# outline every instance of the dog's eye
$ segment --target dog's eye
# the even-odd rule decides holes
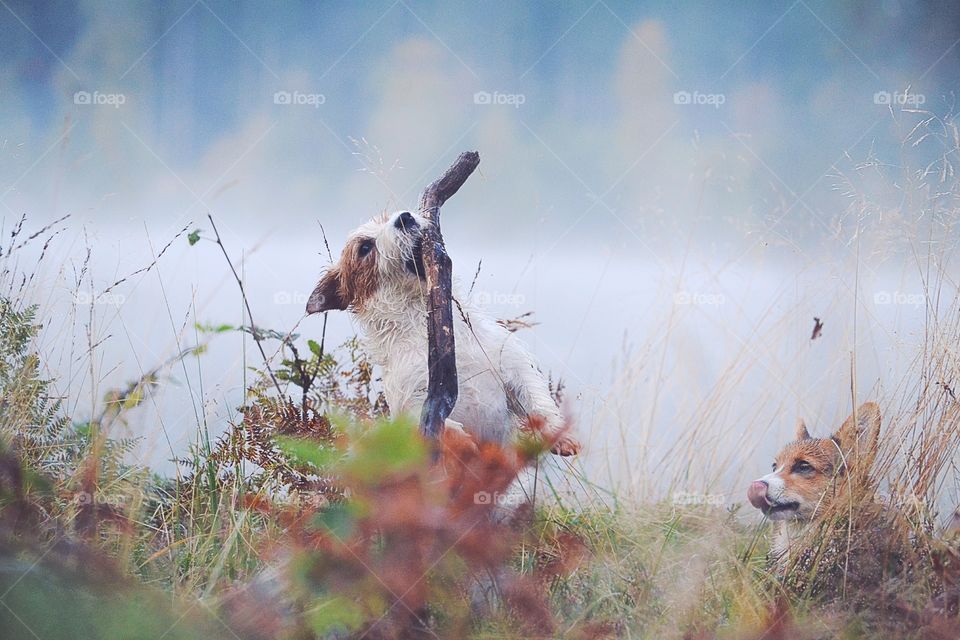
[[[777,467],[777,465],[776,461],[774,461],[771,466],[772,471],[776,471]]]
[[[793,464],[792,473],[798,473],[805,474],[814,472],[815,470],[812,465],[805,461],[801,460]]]
[[[358,254],[361,259],[370,253],[374,246],[374,242],[371,240],[364,240],[360,245],[358,250]]]

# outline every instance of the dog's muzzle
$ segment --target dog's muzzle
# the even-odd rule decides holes
[[[418,229],[420,226],[412,214],[408,212],[401,212],[394,222],[394,226],[399,230],[405,232],[409,232]]]
[[[753,481],[748,489],[747,497],[752,506],[758,509],[768,509],[771,503],[767,498],[767,491],[768,487],[767,483],[761,480]]]
[[[412,247],[411,257],[406,260],[405,265],[408,272],[422,279],[425,277],[425,272],[422,259],[422,231],[421,226],[413,215],[409,212],[402,212],[395,219],[393,225],[399,232],[406,235],[415,237]]]
[[[422,238],[418,237],[415,242],[412,252],[412,257],[406,261],[405,264],[407,271],[421,279],[425,279],[425,268],[423,263],[422,244]]]
[[[756,480],[749,486],[747,494],[748,500],[754,507],[760,510],[767,516],[773,518],[784,513],[798,513],[800,506],[797,501],[782,502],[771,501],[767,494],[768,488],[768,483],[762,480]]]

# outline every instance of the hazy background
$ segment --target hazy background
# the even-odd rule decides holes
[[[78,277],[95,293],[143,267],[184,227],[211,238],[207,212],[213,215],[233,259],[243,270],[257,325],[318,338],[321,319],[301,320],[306,296],[327,262],[319,224],[338,254],[345,234],[374,213],[415,206],[419,191],[465,149],[480,150],[481,169],[445,209],[444,232],[458,278],[467,286],[482,259],[474,295],[500,318],[533,310],[540,325],[524,334],[546,370],[568,383],[568,407],[590,449],[581,463],[597,481],[656,493],[658,469],[697,455],[671,446],[700,424],[712,427],[692,439],[720,463],[722,477],[689,475],[689,487],[739,499],[743,480],[761,474],[801,413],[822,434],[849,413],[852,352],[860,399],[893,390],[916,354],[931,305],[922,295],[928,253],[949,255],[958,238],[942,214],[958,204],[944,158],[957,160],[953,113],[960,69],[960,10],[954,2],[634,2],[265,2],[41,2],[0,0],[0,211],[5,235],[24,212],[32,230],[70,213],[42,266],[32,294],[51,319],[43,336],[49,362],[77,419],[99,413],[101,397],[196,341],[193,323],[241,323],[240,297],[217,245],[178,238],[153,270],[133,276],[91,307],[73,294]],[[164,386],[127,421],[128,434],[144,436],[141,458],[165,471],[195,436],[198,414],[217,433],[242,402],[243,363],[259,365],[251,342],[233,333],[216,338],[207,354],[164,372]],[[933,197],[920,207],[901,167],[927,165]],[[339,342],[354,332],[347,314],[331,314],[328,341]],[[930,118],[936,134],[911,147],[900,146],[916,124]],[[814,315],[824,320],[823,337],[811,342]],[[947,264],[948,290],[956,292],[956,262]]]

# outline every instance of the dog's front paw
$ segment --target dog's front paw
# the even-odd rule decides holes
[[[467,434],[463,424],[448,418],[444,421],[445,430],[451,430],[463,434]]]
[[[551,453],[561,456],[575,456],[579,454],[581,449],[581,446],[578,440],[568,435],[564,435],[555,442],[551,448]]]
[[[466,431],[461,423],[448,419],[445,421],[445,427],[441,439],[443,448],[445,452],[453,454],[457,458],[463,457],[464,453],[478,453],[478,448],[477,441],[471,434]]]

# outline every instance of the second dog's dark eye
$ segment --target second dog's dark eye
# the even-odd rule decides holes
[[[361,243],[359,247],[358,252],[359,257],[363,258],[370,253],[374,246],[374,242],[371,240],[366,240]]]
[[[793,464],[792,472],[797,473],[806,474],[814,472],[815,470],[812,465],[805,461],[801,460]]]

